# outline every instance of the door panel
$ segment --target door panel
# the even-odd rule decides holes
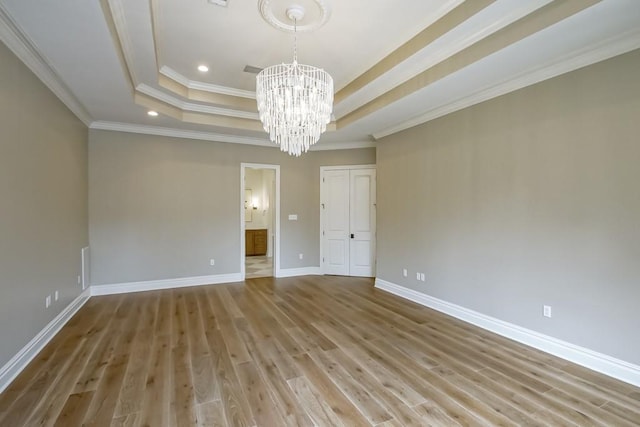
[[[370,277],[375,276],[375,199],[376,195],[375,180],[375,169],[350,170],[350,229],[352,237],[350,247],[350,275]]]
[[[324,233],[323,240],[323,245],[325,249],[324,270],[325,274],[348,275],[349,263],[348,237],[349,233],[349,170],[337,170],[335,171],[325,171],[323,186],[324,193],[323,228]]]

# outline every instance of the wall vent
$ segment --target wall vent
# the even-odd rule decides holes
[[[254,66],[246,65],[243,71],[249,73],[256,74],[260,73],[263,69],[263,68],[256,67]]]

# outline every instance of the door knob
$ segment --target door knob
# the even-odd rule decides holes
[[[354,234],[353,233],[349,236],[353,239],[354,238]]]

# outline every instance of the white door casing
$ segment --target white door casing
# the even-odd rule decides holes
[[[371,277],[375,276],[376,179],[375,166],[339,166],[339,167],[321,167],[321,262],[323,274],[330,274]]]

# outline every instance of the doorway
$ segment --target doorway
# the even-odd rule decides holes
[[[375,277],[376,243],[376,170],[374,165],[321,167],[321,255],[322,273],[327,274],[369,277]]]
[[[241,172],[241,275],[243,280],[262,277],[276,277],[279,271],[279,228],[280,174],[279,165],[241,163]]]

